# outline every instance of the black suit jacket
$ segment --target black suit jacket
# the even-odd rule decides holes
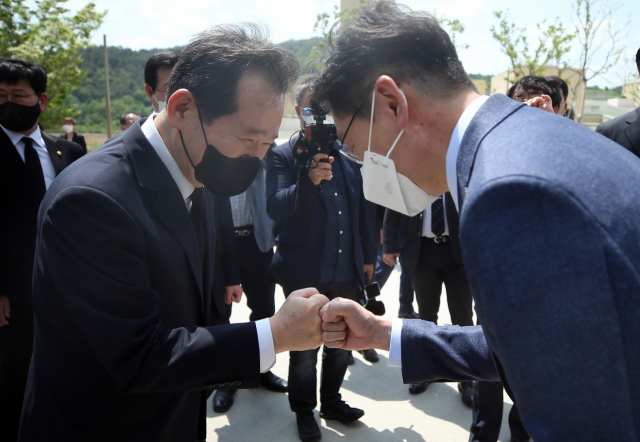
[[[35,342],[21,423],[20,441],[195,441],[204,391],[225,387],[254,388],[259,386],[259,346],[254,323],[204,327],[211,320],[213,265],[216,237],[212,193],[204,192],[205,251],[204,272],[201,267],[197,242],[187,208],[175,182],[141,130],[142,119],[119,137],[77,162],[57,179],[44,198],[38,219],[38,239],[34,277]]]
[[[0,128],[0,205],[3,209],[0,218],[0,294],[7,296],[11,302],[12,314],[19,314],[23,308],[27,314],[31,314],[31,279],[33,271],[33,258],[35,249],[37,212],[41,202],[36,188],[28,179],[25,165],[11,141],[4,131]],[[81,149],[77,144],[53,137],[43,132],[42,136],[50,156],[56,175],[73,162],[82,156]]]
[[[424,211],[413,217],[407,217],[407,230],[404,245],[401,250],[398,241],[398,235],[403,215],[388,208],[385,213],[383,228],[384,243],[383,248],[383,253],[403,253],[405,262],[412,270],[417,267],[420,254],[420,244],[422,236],[423,217]],[[451,196],[450,192],[446,192],[444,202],[447,222],[449,230],[450,244],[455,262],[462,265],[462,252],[459,239],[459,215]]]
[[[83,135],[78,134],[74,132],[71,141],[80,145],[83,151],[83,155],[87,153],[87,149],[86,142]],[[62,133],[64,134],[59,135],[59,138],[63,139],[68,141],[66,137],[66,134]]]
[[[640,157],[640,107],[633,111],[611,120],[603,123],[597,126],[596,131],[597,132],[614,141],[621,145],[636,155]]]

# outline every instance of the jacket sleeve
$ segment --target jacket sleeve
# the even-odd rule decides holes
[[[268,158],[266,180],[266,195],[267,201],[266,205],[267,213],[272,220],[278,222],[283,222],[290,218],[296,214],[296,201],[305,203],[309,202],[314,195],[319,195],[319,192],[306,173],[296,173],[295,160],[290,155],[286,155],[281,145],[270,153]],[[305,180],[304,184],[299,181]]]
[[[403,320],[401,339],[402,373],[404,383],[416,383],[425,381],[440,382],[449,382],[471,380],[500,381],[499,375],[492,357],[492,353],[487,343],[481,326],[438,326],[432,322],[419,320]]]
[[[92,353],[118,385],[120,392],[130,394],[203,389],[207,385],[222,379],[238,379],[245,389],[259,386],[260,359],[257,332],[254,323],[204,328],[196,327],[168,329],[157,318],[160,309],[159,294],[151,288],[149,261],[141,229],[127,211],[115,200],[101,191],[85,187],[70,187],[56,195],[51,204],[40,212],[39,245],[41,265],[51,269],[51,277],[60,297],[61,307],[71,322],[67,328],[79,334]]]
[[[388,208],[385,213],[383,225],[383,253],[389,254],[400,253],[400,248],[398,239],[402,218],[402,214],[399,213]]]

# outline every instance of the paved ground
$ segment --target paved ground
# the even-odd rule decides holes
[[[471,420],[471,410],[462,403],[455,383],[433,384],[422,394],[413,396],[408,393],[407,386],[403,385],[399,369],[387,367],[388,352],[380,352],[380,362],[373,364],[366,362],[359,354],[355,354],[356,363],[348,369],[342,388],[343,399],[353,406],[364,409],[366,414],[360,421],[348,425],[320,419],[316,409],[316,417],[321,426],[323,441],[327,442],[343,440],[369,442],[395,441],[418,442],[463,442],[468,440],[468,430]],[[232,442],[241,441],[262,441],[294,442],[298,441],[294,414],[289,410],[287,395],[260,390],[238,390],[233,408],[227,414],[217,414],[212,411],[211,400],[208,406],[208,441]],[[393,272],[382,292],[381,298],[385,303],[388,315],[393,317],[398,308],[399,272]],[[287,354],[280,354],[273,370],[279,376],[287,378],[289,360]],[[500,442],[510,441],[507,418],[511,403],[505,393],[505,404]],[[234,307],[231,322],[245,322],[249,316],[249,311],[244,302]],[[445,296],[442,297],[440,324],[450,323]],[[285,299],[279,287],[276,293],[276,307],[280,306]]]

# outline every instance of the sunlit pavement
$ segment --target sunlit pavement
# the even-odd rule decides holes
[[[343,440],[375,442],[379,441],[436,442],[463,442],[468,441],[472,410],[463,404],[456,383],[431,384],[425,392],[416,396],[408,394],[408,386],[403,385],[400,369],[387,367],[388,352],[379,351],[380,361],[374,365],[365,361],[360,354],[354,353],[356,363],[349,367],[341,390],[343,397],[350,405],[365,410],[365,416],[355,423],[346,425],[335,421],[326,421],[319,418],[319,404],[314,414],[321,427],[322,440],[326,442]],[[208,404],[208,441],[232,442],[239,441],[299,441],[294,413],[290,411],[286,394],[271,392],[261,388],[257,390],[238,390],[233,407],[225,415],[212,412],[211,399]],[[398,308],[399,272],[394,271],[382,291],[382,295],[378,299],[384,301],[388,317],[396,317]],[[234,305],[231,322],[247,322],[250,312],[243,297],[242,303]],[[279,376],[287,378],[289,359],[287,354],[280,354],[272,371]],[[509,441],[507,418],[511,403],[506,393],[502,427],[499,442]],[[443,289],[439,323],[450,324],[450,318]],[[276,296],[276,309],[285,301],[282,290],[277,285]]]

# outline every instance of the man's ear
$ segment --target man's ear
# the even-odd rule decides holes
[[[408,112],[407,99],[405,95],[393,79],[388,76],[384,75],[379,77],[374,88],[376,95],[376,106],[375,115],[385,115],[395,119],[398,129],[405,129],[408,124]]]
[[[46,111],[48,106],[48,96],[46,93],[42,93],[39,98],[40,107],[41,113]]]
[[[148,99],[151,104],[153,104],[152,95],[153,97],[153,91],[151,87],[147,84],[145,84],[145,91],[147,95]]]
[[[188,89],[180,89],[176,91],[169,97],[167,105],[167,113],[170,124],[177,130],[183,130],[187,124],[186,120],[194,117],[198,117],[197,109],[194,96]]]

